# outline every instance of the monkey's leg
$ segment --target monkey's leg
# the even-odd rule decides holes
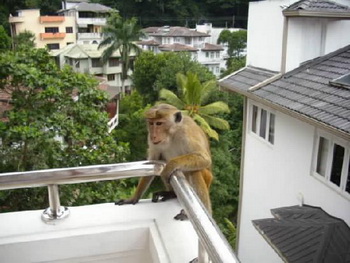
[[[188,219],[188,217],[185,211],[184,210],[183,208],[178,215],[177,213],[177,215],[173,218],[176,220],[178,220],[183,221]]]
[[[142,177],[139,181],[138,185],[134,194],[132,198],[126,199],[117,200],[115,203],[115,205],[134,204],[138,203],[139,200],[147,189],[153,180],[154,178],[154,176],[149,176],[151,177]]]

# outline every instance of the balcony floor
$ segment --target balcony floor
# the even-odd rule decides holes
[[[41,219],[42,210],[5,213],[0,214],[0,262],[103,262],[131,263],[136,262],[152,263],[163,262],[188,262],[197,256],[198,246],[198,239],[189,221],[177,221],[172,218],[179,212],[181,208],[177,200],[173,200],[160,203],[153,203],[149,200],[141,200],[141,202],[135,205],[116,206],[110,203],[76,207],[69,207],[70,213],[69,218],[45,224]]]

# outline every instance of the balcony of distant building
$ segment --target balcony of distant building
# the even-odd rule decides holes
[[[63,22],[65,21],[65,17],[63,16],[41,16],[40,15],[39,20],[41,24],[46,23],[58,23]]]

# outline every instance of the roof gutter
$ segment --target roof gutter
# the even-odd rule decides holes
[[[350,19],[350,12],[329,12],[315,11],[295,10],[286,10],[282,12],[285,17],[314,17],[321,18],[319,17],[328,18],[349,19]]]

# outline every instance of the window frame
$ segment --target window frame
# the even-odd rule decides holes
[[[249,103],[249,108],[248,129],[250,134],[252,134],[272,146],[275,144],[276,130],[276,119],[277,117],[275,112],[268,108],[255,103]],[[261,128],[263,127],[261,122],[263,113],[265,113],[266,118],[265,118],[264,127],[263,131]]]
[[[350,189],[349,189],[349,193],[346,189],[348,183],[349,184],[348,189],[350,186],[350,176],[349,172],[350,166],[350,142],[344,140],[336,136],[320,130],[316,130],[315,134],[313,154],[312,158],[312,162],[311,175],[319,180],[329,187],[350,200]],[[335,144],[344,148],[344,152],[341,170],[340,182],[339,185],[332,181],[332,170],[334,163],[334,154]],[[319,162],[319,150],[321,138],[323,138],[327,141],[328,145],[325,161],[326,162],[324,172],[325,170],[325,174],[323,175],[317,171],[317,169]]]

